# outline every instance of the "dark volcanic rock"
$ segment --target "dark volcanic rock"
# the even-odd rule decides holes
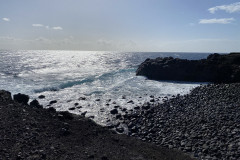
[[[45,97],[44,95],[41,95],[37,98],[42,99],[46,98]]]
[[[166,100],[165,102],[157,105],[149,103],[144,105],[139,109],[124,115],[122,120],[123,124],[119,124],[128,127],[128,134],[148,142],[151,142],[168,148],[180,150],[199,159],[239,159],[240,151],[240,83],[232,83],[228,84],[209,84],[200,86],[192,90],[190,94],[181,96],[179,95],[174,98]]]
[[[240,53],[233,53],[225,55],[221,55],[217,53],[210,55],[206,59],[198,60],[175,59],[171,57],[163,58],[150,59],[146,59],[139,67],[136,72],[136,75],[140,75],[145,76],[150,79],[159,80],[169,80],[184,81],[207,82],[225,83],[240,82]]]
[[[30,102],[30,106],[32,106],[40,108],[42,107],[36,99],[34,99],[34,100]]]
[[[7,91],[3,90],[0,90],[0,102],[8,102],[12,101],[11,93]]]
[[[29,96],[24,94],[19,93],[13,96],[14,100],[20,103],[27,104],[29,100]]]
[[[112,114],[118,114],[118,110],[117,109],[113,109],[109,112]]]
[[[56,101],[58,100],[53,100],[49,102],[49,105],[51,105],[58,102]]]
[[[134,138],[124,135],[120,135],[115,132],[109,130],[105,127],[100,126],[88,119],[81,116],[74,115],[68,112],[57,112],[50,108],[48,109],[32,107],[12,101],[10,92],[0,91],[0,159],[7,160],[24,160],[57,159],[86,160],[84,159],[120,160],[154,160],[163,159],[170,160],[174,159],[183,160],[190,160],[191,158],[177,151],[166,149],[152,144],[144,143]],[[120,127],[116,130],[121,133],[125,130]],[[229,147],[234,149],[234,146]]]

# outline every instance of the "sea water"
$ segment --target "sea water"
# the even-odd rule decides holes
[[[173,95],[181,94],[180,95],[189,93],[191,89],[201,84],[199,83],[164,81],[159,81],[149,80],[142,76],[136,76],[137,67],[147,58],[165,57],[169,56],[186,59],[202,59],[207,57],[210,53],[172,53],[150,52],[130,52],[76,51],[44,50],[0,50],[0,88],[12,92],[12,94],[21,93],[29,95],[31,99],[37,99],[46,108],[51,100],[57,100],[57,103],[50,105],[58,110],[68,110],[76,105],[79,107],[70,111],[77,114],[86,113],[87,117],[92,117],[98,123],[104,125],[109,117],[108,113],[112,109],[117,106],[128,109],[129,110],[150,101],[151,94],[155,97],[170,97]],[[38,95],[45,95],[45,99],[38,99]]]

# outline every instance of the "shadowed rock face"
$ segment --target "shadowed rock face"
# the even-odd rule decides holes
[[[147,59],[140,65],[136,72],[136,75],[140,75],[145,76],[150,79],[159,80],[172,80],[181,81],[204,82],[227,83],[240,82],[240,53],[233,53],[222,55],[216,53],[208,56],[207,59],[197,60],[191,60],[181,59],[169,57],[165,58]]]

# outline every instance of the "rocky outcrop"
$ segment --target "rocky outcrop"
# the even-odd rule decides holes
[[[206,82],[225,83],[240,82],[240,53],[233,53],[222,55],[216,53],[208,56],[207,59],[195,60],[180,59],[176,58],[169,57],[165,58],[147,59],[140,65],[136,72],[136,75],[140,75],[145,76],[150,79],[159,80],[166,80],[183,81],[202,82]]]
[[[22,103],[26,105],[27,105],[27,104],[29,100],[29,96],[24,94],[19,93],[13,96],[14,100],[20,103]]]

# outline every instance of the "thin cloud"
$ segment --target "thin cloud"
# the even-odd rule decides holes
[[[63,28],[59,26],[55,27],[52,27],[53,30],[63,30]]]
[[[33,27],[42,27],[48,30],[50,29],[55,30],[63,30],[63,28],[59,26],[53,27],[47,26],[49,25],[37,24],[32,24]]]
[[[45,25],[41,24],[32,24],[33,27],[43,27]]]
[[[9,22],[11,20],[8,18],[2,18],[3,21]]]
[[[223,18],[219,19],[213,18],[215,19],[201,19],[199,20],[199,24],[228,24],[235,20],[234,18]]]
[[[225,11],[229,13],[240,12],[240,2],[235,2],[237,3],[234,3],[227,5],[216,6],[208,9],[209,12],[213,14],[217,11],[220,10],[221,10]]]

